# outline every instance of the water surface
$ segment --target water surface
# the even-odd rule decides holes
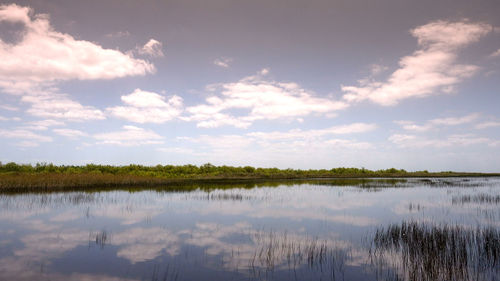
[[[437,179],[325,180],[190,186],[188,191],[163,189],[108,190],[87,192],[0,194],[0,280],[500,280],[500,178],[444,178]]]

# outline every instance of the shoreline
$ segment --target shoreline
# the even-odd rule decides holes
[[[193,175],[181,177],[142,176],[131,174],[91,173],[0,173],[0,193],[25,192],[40,192],[63,191],[122,188],[156,188],[161,187],[166,190],[193,190],[192,185],[238,185],[291,181],[319,181],[323,182],[332,181],[357,181],[361,182],[373,180],[384,180],[438,178],[496,177],[500,177],[500,173],[467,173],[451,172],[429,173],[408,172],[404,173],[367,174],[363,175],[349,174],[344,175],[318,174],[309,176],[276,174],[272,175]]]

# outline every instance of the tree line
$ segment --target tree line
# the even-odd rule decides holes
[[[231,177],[238,176],[262,177],[266,178],[278,177],[282,178],[291,177],[295,178],[302,177],[309,178],[316,177],[357,176],[369,177],[370,176],[388,176],[418,174],[428,174],[428,171],[407,172],[406,170],[393,168],[378,170],[371,170],[363,168],[344,167],[340,167],[329,169],[310,169],[306,170],[298,169],[258,168],[247,166],[218,166],[208,163],[199,166],[193,165],[160,165],[150,166],[133,164],[120,166],[91,164],[83,165],[55,165],[51,163],[23,164],[19,164],[12,162],[4,164],[0,162],[0,173],[16,173],[39,174],[51,173],[66,174],[102,174],[125,175],[170,178],[181,178],[203,176]]]

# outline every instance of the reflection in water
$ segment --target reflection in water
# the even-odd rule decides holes
[[[452,197],[452,204],[466,204],[470,203],[487,204],[500,204],[500,195],[493,196],[488,194],[477,194],[473,195],[468,195],[456,196]]]
[[[108,235],[107,231],[103,230],[96,233],[95,233],[91,231],[89,234],[89,247],[93,246],[91,245],[93,244],[97,246],[101,249],[104,249],[105,246],[107,241],[108,241]]]
[[[169,266],[171,265],[167,264],[164,269],[159,265],[154,265],[151,280],[154,281],[168,281],[172,280],[173,281],[177,281],[179,277],[179,273],[177,268]]]
[[[403,271],[396,279],[401,280],[492,280],[500,273],[500,231],[492,227],[485,227],[469,228],[457,225],[437,225],[404,221],[400,224],[394,224],[384,228],[377,229],[373,239],[375,247],[372,249],[373,259],[388,259],[392,266]],[[396,255],[399,259],[393,259]],[[379,260],[376,264],[381,264]]]
[[[194,195],[186,196],[186,200],[202,200],[223,201],[236,201],[251,200],[256,198],[254,197],[237,193],[229,193],[223,192],[225,193],[208,193],[201,195],[203,196],[198,196]]]
[[[97,193],[75,192],[70,193],[45,193],[35,194],[31,193],[23,194],[0,194],[0,208],[2,209],[17,208],[26,210],[27,209],[38,209],[46,207],[53,207],[67,205],[73,206],[99,202],[103,203],[101,197]]]
[[[418,204],[415,204],[411,202],[410,202],[408,206],[408,209],[410,213],[413,212],[418,212],[424,209],[424,207],[417,203]]]
[[[363,280],[499,280],[499,256],[500,178],[460,178],[418,179],[320,179],[316,180],[195,184],[151,189],[98,189],[84,192],[76,190],[69,192],[0,194],[0,280]]]
[[[350,256],[350,249],[346,247],[337,241],[327,240],[321,240],[316,237],[290,237],[286,232],[278,234],[272,231],[268,233],[256,233],[255,238],[255,246],[256,250],[253,255],[249,265],[249,269],[253,278],[260,281],[265,275],[265,279],[277,269],[287,270],[290,275],[293,273],[294,278],[298,279],[298,271],[302,272],[305,271],[307,278],[319,280],[344,280],[345,270],[345,265]]]

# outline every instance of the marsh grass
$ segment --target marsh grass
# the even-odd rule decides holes
[[[348,186],[357,187],[364,191],[380,191],[386,188],[406,188],[418,186],[440,187],[482,187],[483,182],[471,182],[464,178],[445,179],[441,178],[425,179],[403,178],[295,178],[255,178],[245,177],[225,178],[221,177],[165,178],[130,175],[102,174],[66,174],[62,173],[32,174],[12,173],[4,174],[0,173],[0,192],[5,194],[12,193],[35,192],[39,193],[67,191],[83,191],[90,192],[116,190],[124,190],[132,192],[147,189],[155,190],[161,192],[176,192],[200,190],[207,191],[218,189],[242,188],[247,189],[262,187],[292,186],[300,184],[308,184],[322,186]]]
[[[5,192],[22,191],[35,191],[64,190],[68,188],[125,187],[139,186],[148,187],[154,187],[196,181],[201,182],[214,181],[265,180],[288,179],[347,178],[387,178],[410,177],[438,177],[477,176],[500,176],[499,174],[464,173],[446,172],[430,173],[426,171],[409,172],[392,168],[390,169],[373,171],[362,168],[341,168],[309,170],[267,168],[216,166],[208,163],[200,166],[190,165],[177,166],[169,165],[144,166],[140,165],[116,166],[90,164],[83,166],[58,166],[51,164],[24,165],[13,163],[4,164],[0,163],[0,191]],[[384,185],[387,187],[396,186],[400,183],[387,180]],[[364,188],[372,187],[368,181]],[[442,180],[439,185],[447,185]],[[427,184],[436,184],[432,180]]]
[[[258,232],[254,234],[255,251],[250,260],[248,267],[251,278],[259,280],[270,280],[275,272],[284,270],[288,271],[294,280],[303,280],[305,274],[309,279],[314,277],[319,280],[343,280],[344,278],[346,261],[350,258],[350,249],[337,244],[330,240],[324,240],[317,237],[297,237],[286,232],[279,233],[271,231],[269,232]]]
[[[371,250],[372,262],[380,268],[381,264],[388,263],[395,268],[396,275],[388,279],[397,280],[409,280],[413,281],[426,280],[451,280],[455,281],[466,280],[474,281],[487,280],[494,280],[500,273],[500,232],[497,228],[491,227],[464,228],[458,225],[436,225],[405,221],[400,224],[391,225],[385,228],[380,228],[376,230],[373,240],[373,246]]]

